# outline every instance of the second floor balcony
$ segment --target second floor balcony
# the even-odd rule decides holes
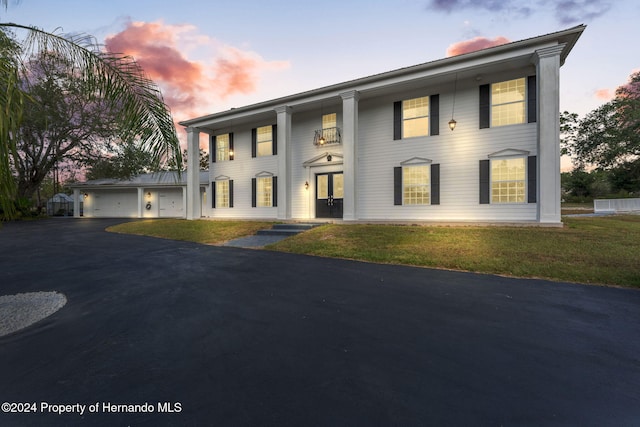
[[[322,146],[332,144],[341,144],[341,135],[339,127],[333,127],[331,128],[326,128],[315,131],[313,143],[317,146]]]

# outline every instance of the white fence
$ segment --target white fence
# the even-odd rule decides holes
[[[609,212],[625,212],[640,211],[640,198],[629,198],[627,199],[606,199],[594,200],[594,213]]]

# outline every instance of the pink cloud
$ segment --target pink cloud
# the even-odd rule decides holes
[[[604,101],[608,101],[612,99],[613,99],[614,95],[612,91],[607,88],[603,88],[605,89],[599,89],[594,92],[596,98]]]
[[[230,46],[197,33],[197,28],[189,25],[169,25],[159,22],[132,22],[120,33],[107,37],[104,44],[110,52],[125,54],[134,57],[147,74],[161,89],[165,101],[171,109],[176,122],[217,111],[216,104],[231,95],[252,93],[258,90],[261,73],[266,70],[277,70],[287,68],[290,64],[285,61],[266,61],[257,53]],[[197,58],[193,57],[195,49],[199,52]]]
[[[492,47],[510,43],[510,40],[502,36],[499,36],[493,39],[482,37],[476,37],[472,39],[455,43],[448,47],[446,53],[447,57],[468,53]]]

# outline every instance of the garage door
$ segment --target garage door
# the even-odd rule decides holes
[[[183,200],[183,196],[182,189],[178,188],[179,189],[165,189],[159,191],[159,217],[184,217]]]
[[[137,190],[130,191],[124,190],[119,191],[103,192],[96,192],[94,195],[94,217],[137,217],[138,213],[137,204]]]

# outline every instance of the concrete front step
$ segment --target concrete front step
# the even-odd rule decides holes
[[[311,229],[321,224],[295,223],[291,223],[289,224],[275,224],[272,229],[259,230],[256,235],[273,235],[288,236],[292,236]]]

